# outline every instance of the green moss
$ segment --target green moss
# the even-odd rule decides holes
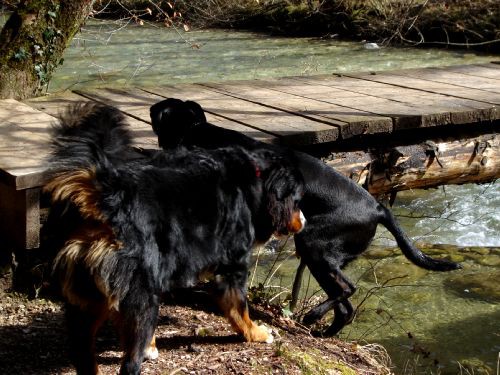
[[[333,370],[340,371],[341,374],[346,375],[356,375],[356,371],[344,364],[335,360],[331,360],[325,359],[323,355],[319,351],[311,350],[307,352],[291,349],[288,347],[281,346],[277,354],[285,360],[299,368],[304,375],[323,375],[331,374]]]

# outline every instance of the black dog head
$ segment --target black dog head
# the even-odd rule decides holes
[[[266,217],[260,217],[258,223],[256,223],[257,232],[266,233],[265,225],[270,227],[276,235],[286,235],[300,232],[303,228],[305,224],[305,220],[304,216],[299,208],[299,202],[303,195],[304,184],[302,176],[289,160],[269,150],[262,149],[256,150],[251,153],[255,158],[256,175],[263,180],[263,191],[264,201],[262,205]]]
[[[206,118],[203,109],[198,103],[191,101],[184,101],[174,98],[170,98],[159,102],[150,107],[150,115],[152,122],[152,126],[155,133],[158,137],[160,147],[164,149],[169,149],[178,146],[182,141],[186,135],[190,133],[192,127],[200,123],[206,123]]]

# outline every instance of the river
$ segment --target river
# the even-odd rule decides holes
[[[396,374],[492,374],[498,370],[497,363],[500,345],[500,183],[484,185],[448,186],[444,189],[423,190],[400,193],[393,208],[409,235],[424,244],[424,250],[434,256],[446,256],[463,262],[464,270],[448,273],[427,272],[407,263],[388,234],[380,228],[371,250],[347,268],[346,273],[359,286],[353,302],[361,305],[355,322],[342,331],[340,338],[383,344],[392,356]],[[64,57],[64,63],[56,72],[48,91],[105,86],[149,85],[246,79],[339,72],[380,70],[488,62],[499,57],[478,54],[474,52],[442,49],[394,48],[366,49],[363,43],[323,39],[269,37],[253,33],[215,30],[187,32],[150,25],[141,26],[108,21],[93,21],[88,23],[76,37]],[[276,295],[275,301],[282,300],[289,288],[297,262],[291,255],[293,250],[289,246],[274,265],[276,252],[264,251],[259,260],[260,267],[252,284],[265,283],[267,293]],[[312,294],[321,299],[314,282],[306,279],[302,294],[306,298]],[[267,281],[265,276],[277,266],[278,270]]]

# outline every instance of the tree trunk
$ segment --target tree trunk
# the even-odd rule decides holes
[[[404,190],[423,188],[431,188],[446,184],[483,183],[491,182],[500,177],[500,135],[491,134],[468,139],[445,142],[427,142],[410,146],[402,146],[375,152],[353,152],[332,154],[329,158],[328,164],[365,187],[372,194],[376,196]]]
[[[92,9],[93,0],[23,0],[12,14],[4,26],[0,34],[0,98],[24,99],[39,95],[50,80],[54,69],[63,62],[62,56],[66,48]]]

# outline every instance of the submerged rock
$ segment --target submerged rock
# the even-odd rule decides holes
[[[490,302],[500,302],[500,288],[499,284],[500,276],[500,269],[492,271],[466,275],[460,274],[453,275],[445,280],[445,285],[453,292],[463,298],[472,298],[484,300]]]
[[[411,280],[417,280],[425,276],[429,271],[411,264],[404,256],[399,256],[386,262],[380,262],[374,265],[372,272],[366,272],[363,277],[364,280],[374,282],[383,283],[391,279],[395,279],[394,283],[400,283],[403,279],[405,283]]]

